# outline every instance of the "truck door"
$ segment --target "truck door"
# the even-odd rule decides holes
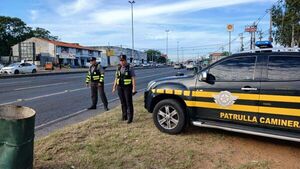
[[[196,91],[192,92],[193,101],[191,101],[187,106],[197,107],[196,116],[197,119],[210,120],[243,124],[256,124],[257,122],[254,116],[258,113],[258,109],[260,86],[260,82],[261,72],[259,64],[260,58],[256,56],[238,56],[234,57],[231,57],[218,62],[205,70],[207,73],[207,77],[205,81],[198,80],[196,87]]]
[[[300,129],[300,55],[286,54],[282,54],[280,55],[274,55],[266,56],[266,64],[261,85],[261,92],[259,112],[261,115],[259,122],[265,128],[269,128],[285,130],[300,132],[299,127]]]

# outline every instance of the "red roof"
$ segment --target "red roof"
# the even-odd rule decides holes
[[[211,56],[223,56],[223,54],[221,53],[212,53]]]
[[[58,41],[45,39],[41,39],[47,41],[57,46],[66,47],[79,49],[83,49],[88,50],[97,51],[97,50],[90,48],[79,45],[79,43],[70,43]]]

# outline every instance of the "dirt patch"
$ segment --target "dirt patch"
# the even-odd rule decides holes
[[[265,138],[233,133],[219,130],[191,127],[184,133],[179,135],[170,135],[159,132],[155,127],[152,120],[152,115],[146,112],[143,108],[143,100],[141,98],[135,101],[136,112],[134,122],[129,125],[121,121],[120,107],[117,108],[82,123],[76,124],[54,133],[36,142],[35,147],[35,168],[43,169],[46,168],[65,168],[96,169],[103,168],[107,169],[126,168],[130,169],[141,168],[155,169],[166,168],[174,169],[189,168],[235,168],[239,169],[274,168],[300,168],[299,158],[300,154],[300,149],[297,143],[288,142]]]

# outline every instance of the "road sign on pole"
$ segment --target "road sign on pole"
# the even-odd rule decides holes
[[[229,54],[231,54],[231,31],[232,33],[234,29],[234,25],[232,24],[227,24],[227,30],[229,33]]]
[[[234,25],[232,24],[227,24],[227,30],[228,32],[232,32],[234,29]]]

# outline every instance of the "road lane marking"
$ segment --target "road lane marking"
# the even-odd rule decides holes
[[[18,100],[9,102],[3,103],[1,103],[0,106],[12,104],[19,102]]]
[[[67,84],[67,82],[62,82],[64,83],[57,83],[45,85],[34,86],[22,88],[13,89],[16,91],[29,89],[40,88],[44,87],[55,86],[63,84]]]
[[[0,85],[14,84],[23,83],[30,82],[32,81],[22,81],[18,82],[8,82],[0,83]]]
[[[60,92],[58,92],[50,94],[44,95],[33,97],[31,98],[19,99],[15,101],[4,103],[0,104],[1,105],[13,104],[18,102],[25,101],[31,101],[37,99],[39,99],[52,96],[63,94],[70,93],[78,91],[90,89],[87,87],[82,87],[84,88],[80,88],[71,90],[67,90]],[[165,73],[162,73],[154,75],[147,76],[139,78],[136,79],[138,80],[143,79],[159,75],[167,74],[171,73],[169,72]],[[112,83],[114,82],[105,84],[105,86],[110,85],[114,84]]]
[[[46,126],[48,126],[64,120],[66,120],[72,117],[74,117],[84,112],[88,111],[88,109],[84,109],[80,110],[74,113],[64,116],[48,122],[42,124],[35,127],[35,130],[38,130]],[[108,101],[108,103],[109,103],[119,100],[119,97],[115,98],[114,98]],[[138,90],[138,92],[144,91],[147,88],[143,88],[143,89]],[[96,105],[99,107],[99,106],[103,106],[102,102],[101,104]]]

